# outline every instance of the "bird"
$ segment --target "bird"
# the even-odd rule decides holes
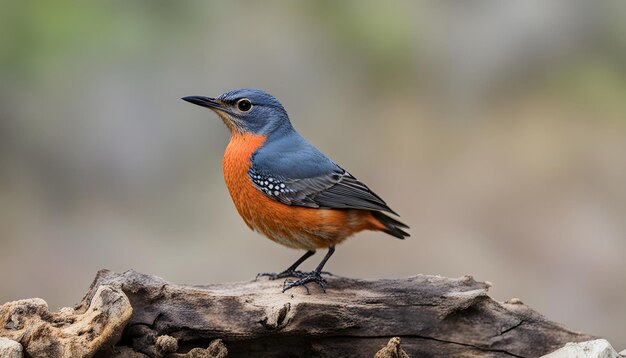
[[[260,233],[275,242],[294,249],[306,250],[303,256],[281,273],[261,273],[256,276],[266,276],[271,280],[285,278],[282,292],[303,285],[308,293],[307,283],[317,284],[325,292],[327,281],[322,275],[328,273],[322,270],[335,251],[335,246],[354,234],[364,230],[380,231],[400,239],[411,236],[404,230],[409,226],[389,216],[398,214],[389,207],[382,198],[320,151],[295,130],[283,105],[272,95],[262,90],[251,88],[243,88],[226,92],[218,97],[188,96],[181,100],[210,109],[218,115],[230,131],[230,138],[223,155],[222,166],[225,182],[237,211],[249,228]],[[316,253],[317,249],[328,249],[326,255],[312,272],[297,271],[300,264]]]

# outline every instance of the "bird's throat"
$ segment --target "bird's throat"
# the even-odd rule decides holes
[[[240,133],[237,131],[232,131],[230,141],[225,150],[223,160],[223,172],[226,183],[232,197],[236,191],[240,190],[243,184],[251,184],[248,173],[251,163],[251,158],[254,152],[264,144],[266,137],[262,135],[256,135],[248,133]]]

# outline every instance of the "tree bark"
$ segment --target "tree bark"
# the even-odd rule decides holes
[[[502,303],[496,302],[487,295],[489,284],[475,281],[470,275],[457,279],[422,275],[401,279],[361,280],[330,276],[326,293],[311,284],[309,295],[302,286],[282,293],[283,280],[270,281],[263,278],[256,281],[203,285],[180,285],[170,283],[160,278],[131,271],[119,274],[102,269],[97,275],[83,300],[74,310],[74,324],[93,309],[94,298],[99,298],[103,290],[118,292],[128,300],[133,312],[119,331],[121,338],[113,348],[113,339],[100,339],[97,356],[128,356],[131,349],[151,357],[223,357],[228,351],[228,357],[284,357],[288,356],[371,357],[403,356],[404,352],[412,357],[537,357],[555,350],[572,341],[585,341],[594,338],[588,335],[571,331],[547,319],[515,299]],[[7,327],[3,321],[0,336],[6,336]],[[395,355],[385,355],[387,351],[400,352]],[[0,307],[0,320],[5,318]],[[204,348],[189,353],[192,348]]]

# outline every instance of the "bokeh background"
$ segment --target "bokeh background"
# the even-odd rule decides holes
[[[608,338],[618,350],[626,348],[626,23],[625,1],[340,1],[293,2],[287,1],[6,1],[0,1],[0,302],[29,297],[43,297],[53,309],[78,303],[98,269],[137,270],[182,283],[201,283],[251,279],[258,271],[277,271],[292,263],[301,253],[277,245],[248,230],[235,211],[222,179],[221,156],[228,139],[227,129],[214,114],[178,99],[187,95],[215,95],[239,87],[259,87],[276,95],[285,105],[297,130],[387,200],[411,227],[412,237],[403,242],[378,233],[363,233],[341,245],[326,268],[339,275],[364,278],[400,277],[422,273],[456,277],[467,274],[493,282],[492,296],[502,301],[515,296],[550,318],[570,327]],[[322,256],[318,255],[304,266],[313,268]]]

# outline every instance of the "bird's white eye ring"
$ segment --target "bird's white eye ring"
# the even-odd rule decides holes
[[[252,106],[252,104],[250,100],[246,98],[244,98],[237,101],[237,107],[240,111],[245,112],[247,112],[251,110]]]

